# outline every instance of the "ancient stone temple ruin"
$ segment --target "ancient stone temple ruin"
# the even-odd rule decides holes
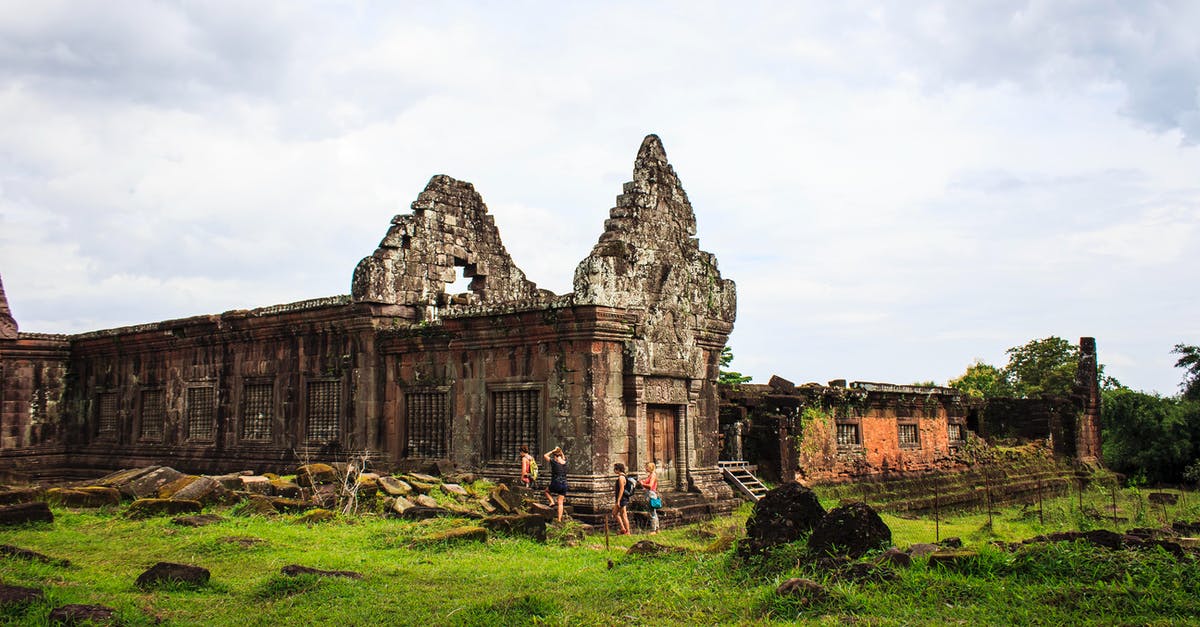
[[[470,183],[435,175],[412,205],[412,213],[395,217],[378,248],[355,268],[350,295],[71,335],[19,333],[0,287],[0,468],[30,473],[97,471],[158,463],[193,472],[293,470],[298,462],[369,452],[380,466],[414,466],[439,461],[501,480],[516,475],[518,448],[526,445],[536,454],[561,444],[570,464],[571,505],[584,516],[607,509],[613,462],[639,469],[650,459],[659,464],[662,485],[717,507],[732,495],[718,469],[718,358],[735,321],[735,285],[720,276],[714,256],[699,249],[694,212],[657,136],[650,135],[640,146],[631,181],[625,184],[593,250],[575,269],[573,293],[558,295],[537,288],[513,262],[480,195]],[[446,292],[460,273],[472,279],[466,293]]]
[[[971,398],[952,388],[834,380],[825,385],[812,382],[799,386],[776,375],[766,385],[748,384],[720,388],[721,459],[749,461],[765,477],[777,481],[800,480],[813,484],[963,472],[971,464],[965,452],[971,433],[992,441],[1043,441],[1056,458],[1091,464],[1100,463],[1100,396],[1095,338],[1085,337],[1080,340],[1076,379],[1070,395],[1029,398]]]

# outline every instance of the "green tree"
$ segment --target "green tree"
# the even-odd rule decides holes
[[[1005,377],[1014,394],[1020,397],[1029,397],[1045,395],[1056,395],[1065,396],[1071,393],[1078,366],[1078,348],[1066,340],[1054,335],[1047,338],[1031,341],[1024,345],[1008,349],[1009,362],[1004,371]]]
[[[1181,355],[1175,365],[1185,370],[1184,379],[1181,385],[1182,395],[1185,399],[1193,401],[1200,401],[1200,347],[1193,345],[1186,345],[1181,343],[1174,346],[1172,353]]]
[[[986,363],[980,359],[976,359],[974,363],[968,367],[963,375],[948,382],[948,386],[957,389],[967,395],[976,398],[987,398],[1012,396],[1013,392],[1003,370]]]
[[[728,385],[735,387],[743,383],[751,382],[752,377],[743,375],[739,372],[726,370],[733,360],[733,354],[730,346],[726,346],[721,350],[719,361],[720,365],[718,383]]]
[[[1103,456],[1106,464],[1114,470],[1152,482],[1180,482],[1188,465],[1196,460],[1200,450],[1200,403],[1123,389],[1107,390],[1103,393]]]

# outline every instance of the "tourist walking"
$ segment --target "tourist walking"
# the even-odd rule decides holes
[[[520,473],[520,480],[523,486],[527,488],[533,488],[537,479],[538,471],[537,464],[526,445],[520,445],[519,459],[521,466]]]
[[[650,510],[651,535],[657,533],[659,529],[659,522],[658,511],[662,505],[661,497],[657,494],[658,484],[656,469],[656,465],[652,462],[646,462],[645,469],[647,474],[646,478],[639,480],[639,484],[647,490],[648,501]]]
[[[543,458],[549,463],[551,472],[551,479],[545,493],[551,507],[557,505],[557,521],[562,522],[564,501],[568,491],[567,480],[567,461],[561,447],[557,447],[551,451],[544,454]]]
[[[618,475],[614,487],[614,504],[611,515],[615,518],[622,535],[627,535],[631,533],[628,518],[627,508],[633,492],[631,479],[626,476],[626,469],[623,463],[617,462],[614,466],[614,472]]]

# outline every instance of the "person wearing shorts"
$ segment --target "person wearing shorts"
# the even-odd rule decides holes
[[[615,503],[611,514],[615,518],[619,528],[619,533],[623,535],[628,535],[631,533],[627,510],[632,490],[627,490],[626,485],[630,480],[626,475],[626,469],[623,463],[617,462],[614,466],[614,471],[617,475],[617,479],[614,486],[614,497]]]
[[[561,522],[563,518],[563,509],[565,497],[568,491],[568,487],[566,479],[567,471],[567,461],[560,446],[543,455],[544,459],[549,463],[551,472],[551,479],[545,493],[551,507],[557,506],[557,521]]]

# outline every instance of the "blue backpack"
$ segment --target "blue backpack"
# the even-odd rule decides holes
[[[626,475],[625,479],[626,479],[623,496],[628,499],[632,498],[636,489],[637,485],[636,477]]]

